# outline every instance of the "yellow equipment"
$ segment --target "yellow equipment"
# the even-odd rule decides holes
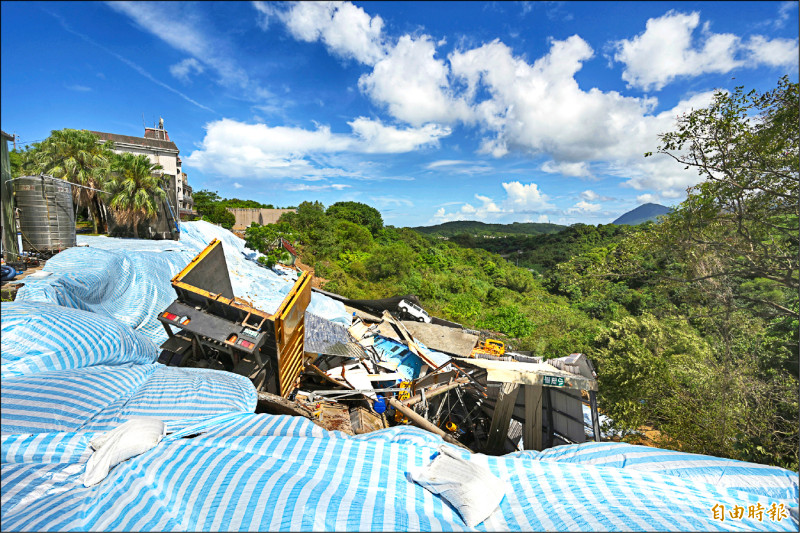
[[[491,339],[487,339],[486,341],[478,343],[478,345],[471,351],[470,357],[475,357],[476,354],[492,355],[497,356],[501,356],[505,354],[505,344],[501,341]]]
[[[401,390],[397,394],[397,399],[402,402],[409,399],[411,396],[411,383],[408,381],[402,381],[398,386]],[[399,411],[395,411],[395,422],[399,423],[408,424],[409,420],[401,413]]]

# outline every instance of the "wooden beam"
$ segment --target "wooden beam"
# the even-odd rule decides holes
[[[538,385],[524,385],[525,422],[523,428],[523,441],[524,449],[542,451],[542,386]]]
[[[444,384],[437,387],[433,387],[425,390],[425,396],[426,400],[434,397],[453,389],[464,385],[470,381],[466,378],[462,377],[452,381],[448,384]],[[406,406],[411,406],[422,401],[422,394],[420,393],[403,402]]]
[[[503,383],[501,387],[493,415],[486,446],[487,453],[502,454],[507,435],[514,406],[519,389],[519,385],[514,383]]]
[[[394,398],[388,398],[389,404],[409,419],[409,421],[421,428],[441,436],[445,441],[471,451],[471,450],[456,439],[417,413]]]

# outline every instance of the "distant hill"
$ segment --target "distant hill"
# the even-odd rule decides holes
[[[659,204],[649,203],[640,206],[624,214],[612,222],[614,225],[637,225],[649,221],[655,221],[658,216],[664,215],[669,213],[671,209]]]
[[[461,234],[482,235],[497,235],[501,234],[512,235],[536,235],[557,233],[567,228],[566,226],[547,223],[523,223],[515,222],[511,224],[491,224],[475,221],[454,221],[432,226],[423,226],[410,228],[420,233],[450,237]]]

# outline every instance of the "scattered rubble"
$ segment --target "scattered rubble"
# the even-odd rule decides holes
[[[158,316],[170,338],[163,344],[160,362],[173,366],[196,366],[229,370],[250,377],[258,392],[258,412],[302,416],[327,429],[356,435],[400,424],[414,424],[468,450],[496,454],[523,449],[540,450],[557,444],[585,442],[584,405],[588,397],[591,420],[589,435],[600,437],[596,400],[597,380],[590,361],[581,353],[547,361],[509,350],[502,341],[484,340],[458,324],[427,315],[413,295],[374,300],[353,300],[311,287],[311,273],[303,271],[275,314],[260,311],[233,294],[221,243],[215,239],[171,281],[179,297]],[[312,289],[343,302],[353,318],[349,327],[306,313]]]

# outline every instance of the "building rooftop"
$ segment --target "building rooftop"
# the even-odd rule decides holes
[[[110,133],[95,131],[90,132],[98,136],[100,140],[105,141],[111,140],[116,143],[123,143],[142,146],[150,148],[155,148],[179,151],[176,145],[173,141],[155,139]]]

